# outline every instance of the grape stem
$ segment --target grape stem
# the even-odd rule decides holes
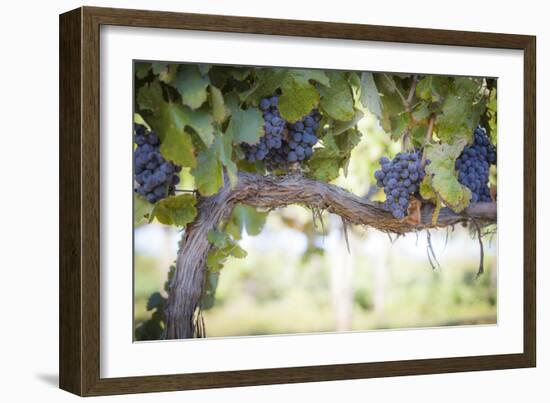
[[[484,272],[484,248],[483,244],[482,237],[481,229],[478,223],[474,220],[472,220],[473,223],[476,228],[476,232],[479,244],[480,250],[480,260],[478,270],[476,275],[476,279],[480,277]]]
[[[418,80],[417,75],[412,75],[412,81],[407,98],[406,99],[398,92],[401,98],[406,113],[410,115],[412,112],[412,104],[415,94]],[[410,128],[407,126],[402,137],[403,145],[403,149],[408,150],[412,148],[410,137]],[[411,115],[411,122],[413,120]]]
[[[384,73],[383,76],[387,81],[391,89],[392,90],[396,91],[396,92],[400,98],[404,106],[406,106],[407,101],[402,93],[393,80],[388,74]]]
[[[405,101],[404,106],[407,113],[411,113],[412,107],[412,102],[414,98],[415,93],[418,80],[417,75],[413,75],[412,78],[411,88],[410,88],[408,96],[406,100]]]

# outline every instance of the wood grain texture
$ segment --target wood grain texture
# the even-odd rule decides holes
[[[536,366],[536,227],[537,223],[536,218],[536,37],[530,37],[524,47],[524,269],[524,356],[531,366]]]
[[[81,395],[82,359],[82,335],[81,286],[82,282],[81,259],[81,175],[81,113],[81,47],[80,34],[81,11],[78,9],[60,16],[60,50],[59,54],[60,60],[59,82],[60,86],[59,122],[60,126],[59,149],[59,162],[60,198],[59,211],[60,245],[59,258],[60,262],[59,285],[59,326],[60,338],[59,342],[60,388]]]
[[[63,14],[60,19],[60,387],[73,393],[85,396],[237,386],[318,381],[527,367],[534,366],[536,361],[535,283],[536,273],[536,203],[535,82],[535,37],[530,36],[366,25],[160,12],[85,7]],[[524,137],[525,179],[524,190],[524,352],[520,354],[338,365],[317,366],[209,373],[122,378],[100,378],[100,309],[99,305],[100,283],[100,242],[99,219],[100,181],[99,162],[100,154],[99,131],[99,30],[101,25],[111,25],[311,37],[512,49],[523,49],[525,62]]]

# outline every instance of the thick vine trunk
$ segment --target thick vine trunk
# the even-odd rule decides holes
[[[458,214],[447,208],[441,209],[436,226],[432,222],[433,204],[422,205],[420,223],[397,220],[377,203],[359,197],[337,186],[295,175],[279,176],[264,176],[240,172],[236,186],[232,189],[228,183],[214,196],[200,199],[198,203],[198,215],[195,221],[187,227],[177,259],[176,271],[172,279],[166,312],[166,339],[192,338],[195,334],[194,322],[193,318],[200,299],[204,280],[206,258],[211,247],[207,237],[208,232],[231,213],[233,206],[237,203],[271,209],[298,203],[337,214],[349,223],[369,226],[379,230],[401,234],[409,232],[437,227],[444,227],[467,221],[474,220],[480,225],[496,223],[497,213],[496,203],[479,203]]]

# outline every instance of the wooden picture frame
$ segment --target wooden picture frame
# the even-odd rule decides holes
[[[470,371],[533,367],[536,363],[536,127],[536,41],[534,36],[334,23],[134,10],[84,7],[60,15],[60,346],[60,388],[84,396],[289,383]],[[522,50],[524,54],[524,254],[523,353],[351,364],[245,370],[220,372],[113,378],[100,378],[100,316],[99,303],[100,281],[99,275],[100,215],[99,137],[100,85],[100,29],[103,25],[177,29],[377,41]]]

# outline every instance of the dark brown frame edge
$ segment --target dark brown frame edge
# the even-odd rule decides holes
[[[60,15],[60,306],[60,388],[83,396],[304,382],[440,373],[532,367],[536,365],[536,64],[536,40],[533,36],[334,23],[133,10],[84,7]],[[100,326],[99,309],[99,88],[99,34],[101,25],[114,25],[328,38],[512,49],[524,50],[524,353],[514,354],[300,367],[205,373],[116,378],[100,378],[99,343]]]

